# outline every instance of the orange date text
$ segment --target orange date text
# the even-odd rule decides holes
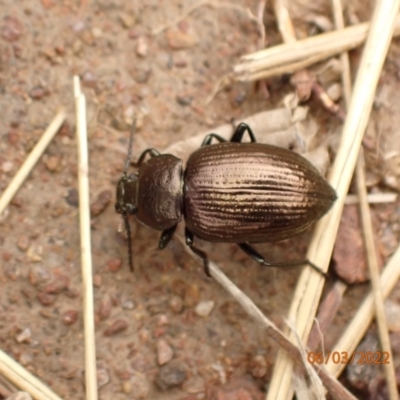
[[[332,352],[327,352],[325,353],[321,351],[317,352],[311,352],[313,351],[307,353],[307,359],[310,364],[320,364],[318,365],[327,364],[330,362],[334,364],[375,364],[379,365],[384,364],[390,364],[389,358],[390,356],[388,352],[374,351],[355,351],[351,353],[345,351],[341,352],[336,351]]]

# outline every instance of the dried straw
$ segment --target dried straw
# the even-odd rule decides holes
[[[54,118],[23,164],[4,192],[0,199],[0,215],[1,215],[12,199],[43,153],[61,126],[65,119],[66,115],[64,110],[60,110]]]
[[[249,316],[255,320],[261,328],[265,330],[270,337],[276,341],[279,345],[298,366],[302,367],[303,371],[307,371],[310,367],[304,355],[307,351],[300,348],[289,341],[283,332],[279,330],[273,322],[269,320],[247,295],[242,292],[220,269],[216,264],[210,261],[209,264],[209,270],[211,275],[226,291],[230,293],[233,297],[243,308]],[[332,396],[339,399],[344,400],[356,399],[345,387],[331,375],[326,373],[325,369],[319,365],[313,365],[314,370],[316,371],[324,385]],[[197,256],[185,245],[185,240],[179,235],[175,235],[183,245],[188,254],[203,264],[202,260]]]
[[[318,35],[301,40],[276,46],[254,53],[243,56],[240,61],[233,69],[236,80],[241,81],[253,81],[267,78],[273,76],[277,76],[286,73],[292,73],[297,70],[301,69],[340,53],[353,49],[361,45],[366,39],[370,26],[369,22],[335,31]],[[400,14],[395,19],[395,27],[394,36],[400,35]],[[397,15],[397,9],[394,14]]]
[[[367,200],[366,179],[365,174],[364,155],[361,147],[356,171],[357,181],[357,188],[360,199],[360,203],[361,217],[364,236],[364,241],[366,249],[369,271],[372,287],[372,291],[374,299],[375,312],[382,352],[388,353],[391,360],[393,360],[384,306],[384,300],[379,280],[379,270],[372,224],[372,220],[369,206]],[[391,400],[397,400],[398,396],[395,372],[394,363],[384,364],[384,369],[389,391],[389,396]]]
[[[33,168],[64,121],[66,117],[65,111],[60,110],[50,124],[13,179],[5,191],[0,199],[0,215],[5,209],[11,200]],[[0,350],[0,373],[17,387],[29,393],[34,399],[41,400],[61,400],[61,398],[53,392],[42,382],[5,353]]]
[[[376,87],[387,51],[391,40],[399,7],[399,0],[378,2],[375,10],[354,88],[354,93],[349,108],[348,116],[345,122],[341,142],[331,175],[330,182],[337,192],[339,198],[329,213],[317,223],[312,242],[306,257],[325,271],[327,269],[332,251],[346,194],[354,171],[363,135],[367,124],[373,101]],[[306,341],[310,331],[322,291],[323,283],[322,277],[310,268],[305,268],[301,274],[293,299],[289,315],[289,320],[294,322],[296,329],[302,340]],[[292,397],[291,381],[293,365],[285,353],[281,351],[278,356],[268,394],[268,399],[288,399]],[[338,351],[345,351],[343,347]]]
[[[61,400],[61,398],[50,389],[42,382],[5,353],[0,350],[0,373],[17,387],[31,395],[35,400]]]
[[[374,317],[374,298],[372,292],[366,296],[354,317],[331,352],[345,352],[350,355],[354,352],[358,344],[364,336]],[[386,298],[394,288],[400,278],[400,246],[399,246],[384,269],[380,279],[380,284],[383,297]],[[346,365],[344,364],[335,364],[330,359],[327,365],[326,363],[326,370],[335,375],[338,377]],[[388,361],[393,364],[393,358]]]
[[[390,203],[391,203],[395,202],[398,196],[396,193],[392,193],[388,192],[389,193],[372,193],[367,195],[367,200],[369,204]],[[348,195],[345,200],[345,204],[357,204],[359,203],[359,199],[357,195]]]
[[[390,355],[390,359],[392,359],[392,354],[389,335],[383,301],[384,301],[380,285],[379,278],[378,260],[376,253],[371,215],[367,197],[364,153],[361,146],[356,171],[357,189],[360,202],[360,208],[364,238],[364,244],[366,249],[368,264],[374,297],[375,305],[375,314],[377,322],[382,351]],[[347,53],[341,54],[342,70],[342,79],[344,90],[344,96],[346,104],[350,104],[351,94],[351,78],[349,58]],[[393,363],[384,364],[384,369],[389,391],[389,396],[391,400],[397,400],[398,396],[394,365]],[[332,0],[335,23],[337,28],[344,29],[343,13],[341,0]]]
[[[83,291],[84,324],[85,346],[85,366],[86,398],[89,400],[97,400],[97,384],[96,363],[95,340],[94,318],[93,295],[92,266],[91,250],[90,227],[90,212],[88,167],[88,153],[87,140],[86,117],[86,104],[85,97],[80,90],[79,77],[74,76],[74,92],[76,104],[77,134],[79,165],[78,171],[79,189],[79,193],[81,244],[81,252]]]

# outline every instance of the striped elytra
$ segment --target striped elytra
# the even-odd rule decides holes
[[[191,155],[187,163],[184,181],[184,214],[187,227],[195,236],[211,242],[230,242],[237,243],[245,241],[250,243],[282,240],[298,234],[322,216],[331,206],[336,198],[335,192],[314,167],[303,157],[289,150],[259,143],[232,143],[228,142],[202,147]]]

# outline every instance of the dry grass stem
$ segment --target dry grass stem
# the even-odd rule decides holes
[[[343,52],[340,56],[342,67],[342,79],[343,89],[345,104],[346,109],[348,109],[350,103],[351,97],[351,90],[352,86],[351,77],[350,64],[348,52]],[[345,28],[341,0],[331,0],[332,2],[333,13],[336,30],[341,30]]]
[[[367,200],[369,204],[390,203],[392,203],[396,201],[398,196],[397,193],[373,193],[371,194],[367,194]],[[345,202],[346,205],[353,204],[357,204],[359,203],[359,199],[357,195],[347,195]]]
[[[36,400],[61,400],[61,398],[53,392],[42,382],[19,364],[5,353],[0,350],[0,373],[17,387],[31,395]]]
[[[312,241],[307,254],[307,258],[326,272],[331,255],[345,199],[354,170],[363,136],[371,110],[377,84],[392,36],[399,7],[399,0],[377,2],[377,3],[355,83],[353,95],[349,107],[348,115],[344,125],[340,146],[331,172],[330,181],[338,195],[338,199],[328,214],[323,217],[316,225]],[[318,305],[323,285],[323,277],[306,267],[300,277],[295,292],[289,315],[289,321],[293,322],[300,337],[306,341],[310,331]],[[269,399],[288,399],[292,397],[291,380],[293,365],[287,356],[281,351],[276,362],[273,376],[270,385]],[[343,347],[340,351],[346,351]]]
[[[373,293],[369,293],[362,303],[354,317],[349,324],[341,337],[332,350],[332,351],[347,352],[348,354],[352,354],[365,334],[373,319],[375,314]],[[380,277],[380,285],[383,297],[386,298],[394,288],[400,278],[400,246],[399,246],[384,269]],[[325,369],[336,376],[339,376],[345,366],[344,364],[335,364],[330,359]],[[393,364],[393,358],[388,361]]]
[[[393,359],[384,306],[384,300],[379,280],[379,270],[376,252],[371,215],[367,199],[364,164],[364,155],[361,147],[357,167],[357,188],[360,199],[360,204],[361,218],[368,263],[369,271],[372,287],[372,292],[374,300],[375,315],[378,327],[379,336],[381,345],[381,350],[388,353],[391,361]],[[397,400],[398,396],[395,372],[394,363],[383,364],[390,397],[391,400]]]
[[[86,107],[85,96],[81,93],[80,88],[79,78],[74,75],[74,92],[76,104],[77,135],[78,149],[78,166],[79,193],[81,248],[81,253],[83,288],[84,330],[85,340],[85,368],[86,398],[89,400],[97,400],[97,376],[96,363],[95,340],[94,318],[93,295],[92,268],[91,249],[90,226],[90,211],[88,165],[88,155],[86,121]]]
[[[45,131],[42,136],[26,159],[25,161],[6,189],[3,193],[0,199],[0,215],[1,215],[12,199],[43,153],[63,123],[66,117],[65,110],[60,110]]]
[[[326,33],[293,42],[272,47],[258,52],[243,56],[238,64],[234,68],[234,72],[238,81],[252,81],[266,78],[285,73],[292,73],[297,70],[312,65],[329,57],[355,48],[361,45],[366,39],[370,25],[370,23],[364,23],[340,30]],[[397,15],[397,9],[395,13],[396,16],[394,36],[400,35],[400,15]]]
[[[304,365],[305,360],[302,355],[302,351],[287,339],[283,332],[280,331],[273,322],[269,320],[247,295],[246,295],[222,272],[216,264],[210,261],[209,266],[210,273],[215,281],[216,281],[241,305],[248,315],[256,321],[261,328],[266,330],[267,334],[278,343],[280,347],[284,349],[292,360],[305,372],[310,365]],[[325,387],[334,398],[343,400],[350,399],[355,400],[354,396],[344,388],[340,382],[326,372],[323,367],[317,365],[313,365]],[[182,244],[189,255],[199,261],[203,265],[202,260],[197,256],[186,246],[185,241],[180,235],[174,235]]]
[[[282,37],[284,43],[292,43],[296,41],[296,36],[293,24],[288,11],[284,4],[281,0],[274,0],[274,10],[278,26],[279,31]]]
[[[366,180],[364,166],[364,154],[361,146],[356,169],[356,177],[358,194],[360,201],[360,208],[364,238],[364,242],[366,250],[375,304],[375,315],[377,320],[378,328],[382,351],[386,351],[392,360],[392,354],[384,307],[383,298],[379,280],[379,275],[378,262],[376,254],[372,223],[366,188]],[[347,53],[341,54],[342,70],[342,81],[344,89],[344,96],[346,104],[349,105],[351,97],[351,78],[349,58]],[[398,399],[397,387],[394,367],[393,363],[384,364],[384,369],[389,391],[390,400]],[[332,0],[336,29],[344,29],[343,14],[341,0]]]
[[[47,147],[50,142],[58,131],[66,117],[65,111],[60,110],[54,118],[34,148],[28,156],[23,164],[4,192],[0,199],[0,214],[3,212],[35,165]],[[0,350],[0,373],[16,386],[32,395],[36,399],[61,399],[53,392],[43,383],[20,365],[5,353]]]

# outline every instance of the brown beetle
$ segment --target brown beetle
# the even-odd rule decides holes
[[[190,156],[184,170],[182,161],[171,154],[160,154],[156,149],[146,149],[137,161],[138,173],[128,176],[127,171],[131,158],[132,136],[126,167],[117,187],[116,212],[123,215],[128,234],[130,267],[133,271],[132,255],[128,214],[135,214],[138,220],[151,228],[162,231],[159,243],[159,249],[165,248],[171,239],[179,222],[184,218],[186,224],[185,233],[186,243],[192,251],[203,259],[205,272],[209,275],[207,254],[193,246],[195,236],[207,241],[237,243],[241,249],[261,265],[268,266],[295,266],[307,263],[319,270],[308,261],[275,263],[269,263],[248,244],[283,240],[300,233],[329,210],[336,198],[336,193],[310,162],[298,154],[279,147],[257,143],[253,132],[247,124],[240,123],[229,142],[213,133],[206,136],[201,147]],[[251,138],[251,143],[241,143],[246,130]],[[213,138],[221,143],[211,144]],[[144,162],[147,154],[152,158]]]

